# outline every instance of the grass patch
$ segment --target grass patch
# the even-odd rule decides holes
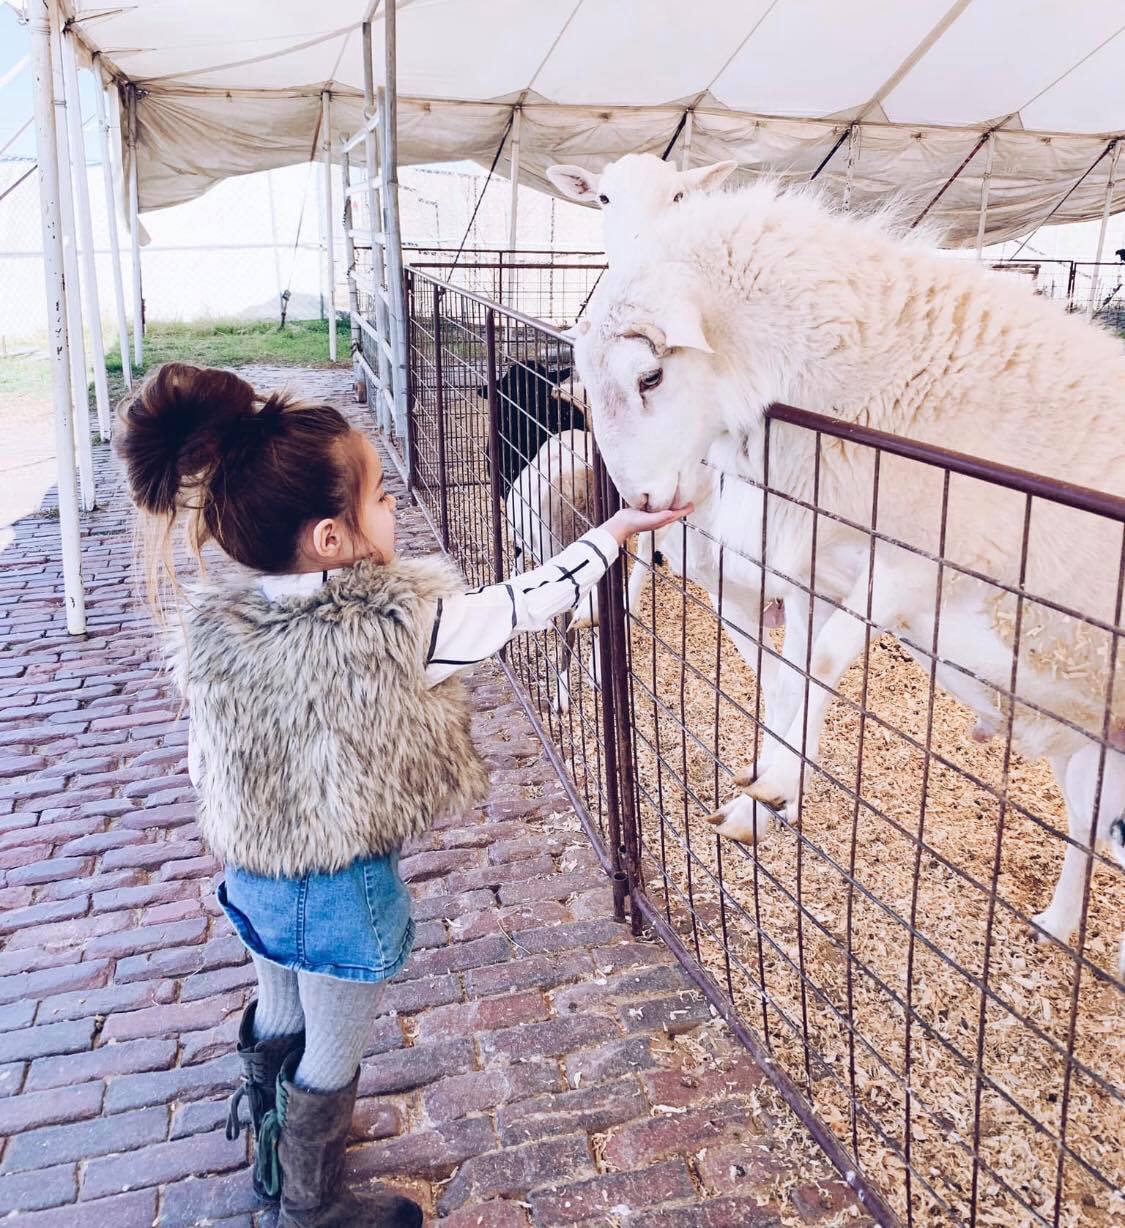
[[[185,324],[153,322],[146,331],[144,342],[145,371],[168,361],[183,361],[202,366],[235,367],[253,363],[315,367],[328,366],[328,322],[320,320],[288,322],[283,329],[268,321],[232,321],[215,320]],[[107,355],[107,371],[112,399],[117,400],[124,392],[119,354]],[[350,350],[350,327],[346,321],[337,321],[337,353],[346,363]]]
[[[292,321],[282,329],[270,321],[232,321],[216,320],[186,324],[153,322],[146,331],[144,343],[145,371],[173,359],[203,366],[236,367],[252,363],[316,367],[328,366],[328,321]],[[15,397],[48,401],[51,395],[51,371],[47,347],[35,351],[0,359],[0,399]],[[111,399],[115,404],[125,392],[120,357],[116,349],[105,358]],[[350,350],[350,328],[346,320],[337,323],[337,353],[346,364]],[[88,390],[93,410],[93,385]]]

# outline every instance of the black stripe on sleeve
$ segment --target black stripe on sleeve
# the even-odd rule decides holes
[[[426,664],[434,663],[433,659],[443,611],[443,599],[438,597],[434,623],[426,660]]]
[[[584,560],[568,571],[559,566],[560,575],[556,578],[549,578],[521,590],[525,594],[539,589],[549,584],[556,584],[568,579],[577,588],[577,584],[573,577],[577,572],[588,566],[589,560]]]
[[[582,543],[592,549],[599,558],[604,566],[605,570],[609,570],[610,564],[605,555],[594,541],[584,538],[580,539]]]
[[[508,593],[511,605],[511,626],[513,631],[517,625],[517,606],[513,587],[510,583],[506,583],[504,587]]]

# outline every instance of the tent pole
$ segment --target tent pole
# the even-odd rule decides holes
[[[282,304],[281,297],[285,287],[283,281],[278,236],[275,197],[272,176],[272,170],[266,170],[266,176],[267,196],[270,220],[271,234],[271,239],[275,269],[275,277],[278,295],[279,309]]]
[[[986,227],[990,188],[995,149],[995,133],[989,133],[985,167],[982,178],[981,195],[976,246],[976,257],[979,261],[982,257]]]
[[[140,238],[139,207],[139,175],[137,163],[137,92],[135,86],[130,84],[128,98],[128,142],[130,151],[129,198],[128,196],[132,259],[134,355],[134,364],[140,370],[143,366],[143,346],[144,314]]]
[[[852,124],[849,130],[848,141],[848,152],[843,206],[846,212],[850,210],[853,191],[855,166],[858,158],[861,130],[859,124]]]
[[[377,116],[377,103],[374,82],[371,21],[362,24],[364,75],[364,114],[367,125],[364,144],[368,226],[371,238],[371,280],[370,298],[373,309],[376,335],[376,373],[380,384],[375,390],[374,412],[380,427],[386,432],[390,422],[391,375],[388,354],[391,344],[387,307],[384,297],[385,273],[385,230],[380,199],[380,181],[378,137],[378,127],[370,122]]]
[[[341,157],[343,205],[343,226],[345,269],[348,292],[348,309],[350,329],[350,350],[354,374],[358,385],[360,370],[357,358],[360,346],[360,340],[358,318],[358,295],[355,277],[355,255],[352,231],[352,210],[350,188],[351,173],[349,152],[343,148]]]
[[[328,327],[329,360],[335,364],[337,358],[336,318],[334,298],[335,278],[334,239],[334,220],[332,182],[331,114],[331,95],[327,90],[321,93],[322,107],[322,149],[324,216],[326,283],[326,312]]]
[[[86,312],[86,325],[90,339],[99,432],[103,440],[109,440],[111,428],[109,397],[105,363],[105,353],[97,279],[88,172],[73,34],[66,28],[61,33],[64,94],[67,104],[68,138],[72,178],[75,188],[75,200],[82,261],[82,283]]]
[[[125,388],[130,389],[132,385],[131,367],[118,227],[118,219],[115,182],[110,150],[110,129],[108,121],[104,88],[95,69],[95,97],[100,143],[107,224],[109,239],[118,335],[122,372]]]
[[[681,158],[681,170],[686,170],[690,168],[693,141],[694,119],[694,112],[690,110],[686,113],[684,127],[684,137]]]
[[[1094,268],[1087,314],[1092,318],[1097,310],[1097,302],[1100,292],[1100,266],[1103,256],[1108,224],[1116,182],[1116,174],[1120,151],[1120,140],[1116,140],[1110,158],[1105,196],[1096,251]]]
[[[520,171],[520,134],[522,118],[522,108],[518,107],[514,111],[511,141],[511,192],[509,238],[509,250],[514,251],[517,247],[519,175]]]
[[[86,629],[84,593],[82,583],[77,489],[74,468],[75,444],[72,419],[65,280],[61,224],[59,168],[51,57],[50,18],[47,0],[27,0],[27,17],[32,61],[38,177],[40,195],[45,291],[50,329],[58,503],[67,630],[72,634],[82,634]]]
[[[71,160],[62,57],[61,20],[57,0],[49,0],[52,78],[53,82],[62,228],[64,239],[64,273],[67,288],[66,303],[68,318],[68,345],[71,367],[71,391],[75,414],[75,436],[82,510],[93,510],[96,501],[87,376],[81,302],[81,281],[79,273]]]
[[[405,289],[403,269],[399,199],[397,138],[397,81],[396,0],[388,0],[384,5],[385,39],[385,105],[383,109],[384,139],[382,168],[384,188],[383,195],[388,282],[389,312],[392,326],[393,378],[396,429],[402,439],[406,438],[406,416]],[[413,458],[407,457],[408,469],[413,463]]]

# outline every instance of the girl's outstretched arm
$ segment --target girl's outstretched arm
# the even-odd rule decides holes
[[[624,509],[602,525],[592,529],[543,565],[499,583],[449,597],[439,603],[426,654],[426,683],[431,687],[458,671],[488,658],[518,634],[545,630],[556,616],[576,608],[617,558],[623,543],[635,533],[655,530],[688,514],[690,506],[654,514]]]

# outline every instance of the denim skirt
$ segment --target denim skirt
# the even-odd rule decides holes
[[[273,878],[254,874],[230,865],[217,891],[219,902],[244,944],[255,954],[283,967],[326,975],[345,980],[375,982],[395,976],[410,954],[414,938],[409,894],[398,873],[399,854],[395,852],[384,857],[358,860],[336,874],[309,874],[295,878]]]

